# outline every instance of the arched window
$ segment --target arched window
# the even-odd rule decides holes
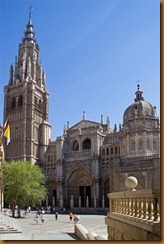
[[[90,139],[86,139],[83,143],[83,150],[91,149],[91,140]]]
[[[111,149],[111,154],[113,154],[113,146]]]
[[[16,99],[14,98],[12,98],[11,103],[11,108],[14,108],[16,105]]]
[[[109,148],[107,148],[107,155],[109,155]]]
[[[119,153],[118,152],[118,150],[116,146],[115,148],[115,154]]]
[[[23,96],[21,94],[18,98],[18,106],[22,106],[23,102]]]
[[[75,151],[79,151],[79,145],[78,141],[75,141],[73,144],[72,150]]]

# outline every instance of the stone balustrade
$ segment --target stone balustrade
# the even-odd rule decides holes
[[[66,161],[69,160],[77,160],[91,158],[92,154],[90,149],[86,150],[78,151],[73,151],[65,153],[64,156],[64,157]]]
[[[105,221],[108,226],[108,239],[119,240],[160,240],[160,194],[159,190],[147,189],[142,189],[144,190],[129,191],[110,193],[108,195],[109,200],[110,204],[110,209]]]
[[[139,220],[153,222],[159,222],[160,220],[160,199],[159,190],[146,189],[146,190],[129,191],[125,192],[115,193],[109,193],[108,196],[110,200],[110,213],[113,213],[126,216],[127,217],[131,217],[136,218]]]

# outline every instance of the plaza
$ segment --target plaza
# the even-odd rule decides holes
[[[55,215],[53,214],[45,214],[45,220],[43,224],[39,218],[38,225],[34,220],[36,213],[36,211],[33,212],[29,213],[26,217],[16,218],[14,219],[22,232],[18,233],[1,233],[1,230],[0,233],[0,240],[80,240],[75,236],[74,231],[74,221],[70,222],[69,218],[69,214],[60,214],[59,212],[58,218],[59,219],[55,220]],[[107,237],[107,227],[105,224],[105,215],[96,214],[90,215],[92,214],[90,214],[77,215],[80,217],[80,223],[88,230],[86,231],[94,232],[101,235],[106,235]]]

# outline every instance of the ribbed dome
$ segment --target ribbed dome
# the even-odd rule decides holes
[[[156,110],[149,102],[145,101],[142,95],[143,92],[139,90],[139,86],[138,85],[138,89],[136,93],[136,97],[133,104],[130,105],[125,111],[123,117],[123,123],[130,119],[134,119],[140,117],[150,117],[157,118]]]

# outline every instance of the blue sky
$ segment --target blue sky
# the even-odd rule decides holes
[[[40,48],[40,57],[46,76],[47,89],[50,93],[49,104],[49,122],[52,126],[52,138],[53,140],[58,136],[62,135],[64,125],[69,121],[71,126],[79,122],[82,118],[84,110],[88,120],[100,122],[102,114],[105,122],[108,115],[109,116],[111,128],[123,122],[123,114],[125,110],[134,100],[137,87],[137,80],[140,80],[140,87],[143,92],[145,100],[156,106],[158,115],[160,116],[160,2],[157,0],[89,0],[37,0],[33,1],[25,0],[0,0],[0,105],[0,123],[3,124],[3,98],[4,96],[3,87],[8,84],[9,74],[9,67],[13,63],[18,52],[18,46],[24,34],[29,14],[29,7],[33,5],[32,18],[35,32],[35,36]]]

